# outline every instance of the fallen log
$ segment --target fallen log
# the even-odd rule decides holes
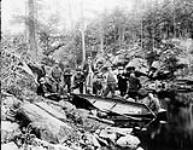
[[[24,103],[21,107],[19,111],[20,116],[21,115],[27,120],[31,122],[31,126],[36,130],[34,131],[39,131],[40,137],[41,139],[46,141],[55,143],[59,143],[65,139],[68,139],[69,137],[69,136],[73,135],[73,129],[66,123],[60,120],[39,107],[34,104],[28,103]]]

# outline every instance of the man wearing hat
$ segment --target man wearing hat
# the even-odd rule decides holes
[[[92,70],[94,73],[94,65],[92,63],[92,58],[90,57],[89,56],[87,61],[83,66],[83,70],[85,77],[85,79],[88,75],[90,70]]]
[[[120,92],[121,96],[124,96],[126,92],[127,86],[127,81],[125,76],[124,75],[124,67],[123,66],[119,66],[118,69],[118,73],[117,77],[118,81],[118,88]]]
[[[93,94],[96,94],[97,96],[101,94],[102,88],[102,82],[103,78],[102,75],[100,75],[98,70],[96,69],[95,68],[93,79]]]
[[[40,81],[40,84],[37,89],[37,94],[42,96],[46,96],[46,94],[56,92],[52,89],[54,88],[49,84],[47,80],[49,78],[47,76],[45,77],[40,78],[39,83]]]
[[[117,83],[117,79],[113,72],[111,65],[110,67],[109,65],[108,69],[106,81],[107,85],[105,90],[104,93],[105,98],[109,93],[110,91],[112,95],[113,98],[115,93]]]
[[[51,76],[53,81],[53,84],[56,89],[55,88],[56,92],[60,92],[62,87],[62,85],[61,85],[63,81],[62,76],[62,71],[60,67],[59,68],[59,64],[57,61],[56,63],[53,67],[51,72]]]
[[[133,71],[130,75],[129,80],[129,84],[128,93],[127,93],[129,96],[130,97],[134,99],[135,99],[138,94],[139,89],[142,87],[142,86],[139,79],[136,77],[134,72]]]
[[[153,112],[158,113],[158,112],[160,108],[160,103],[158,98],[154,96],[154,94],[150,92],[146,95],[148,96],[142,100],[142,103],[148,106]]]
[[[86,92],[89,93],[93,90],[92,89],[93,84],[92,86],[93,82],[92,81],[94,69],[94,65],[93,65],[91,57],[88,57],[88,59],[86,63],[84,64],[83,69],[84,75],[86,82]]]
[[[82,70],[80,67],[76,69],[76,74],[72,77],[72,81],[73,85],[72,89],[77,89],[78,88],[80,93],[83,93],[83,87],[85,79],[83,72],[82,74]]]
[[[64,87],[68,86],[67,87],[67,92],[70,93],[71,91],[71,76],[72,78],[71,70],[69,66],[70,65],[67,65],[65,70],[64,71]]]

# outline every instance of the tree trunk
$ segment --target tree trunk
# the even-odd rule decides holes
[[[124,26],[121,24],[117,25],[119,26],[118,28],[119,42],[120,47],[121,46],[123,42],[124,38]]]
[[[104,46],[104,42],[103,31],[103,26],[101,21],[101,25],[99,26],[101,26],[100,31],[100,52],[103,53]]]
[[[86,58],[85,40],[85,32],[84,34],[85,28],[84,15],[83,0],[81,2],[81,11],[82,25],[81,33],[82,39],[82,67],[85,62]]]
[[[86,59],[86,55],[85,44],[85,37],[84,30],[81,30],[82,42],[82,64],[84,64]]]
[[[35,60],[37,59],[37,48],[36,44],[35,31],[35,4],[34,0],[28,0],[28,4],[29,14],[28,13],[29,17],[28,15],[29,19],[28,25],[29,27],[29,42],[30,52],[34,61]]]

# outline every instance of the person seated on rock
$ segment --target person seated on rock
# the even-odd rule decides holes
[[[49,84],[48,79],[45,79],[48,77],[43,77],[39,80],[40,84],[37,89],[37,94],[42,96],[46,96],[45,97],[51,93],[52,93],[56,92],[54,91],[52,86],[53,85]]]
[[[72,77],[72,81],[73,85],[72,89],[78,89],[81,94],[83,93],[83,86],[85,81],[85,77],[83,73],[81,68],[77,68],[76,70],[76,74]]]
[[[153,112],[158,113],[158,112],[160,108],[160,103],[158,99],[158,98],[155,97],[152,93],[148,93],[148,96],[141,102],[144,104],[148,106]]]

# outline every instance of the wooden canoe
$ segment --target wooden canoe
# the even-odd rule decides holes
[[[154,118],[155,116],[155,115],[150,108],[143,104],[134,102],[131,102],[124,99],[116,98],[103,98],[85,94],[72,94],[72,103],[77,106],[75,107],[90,109],[97,109],[106,112],[114,114],[123,116],[140,117]]]

